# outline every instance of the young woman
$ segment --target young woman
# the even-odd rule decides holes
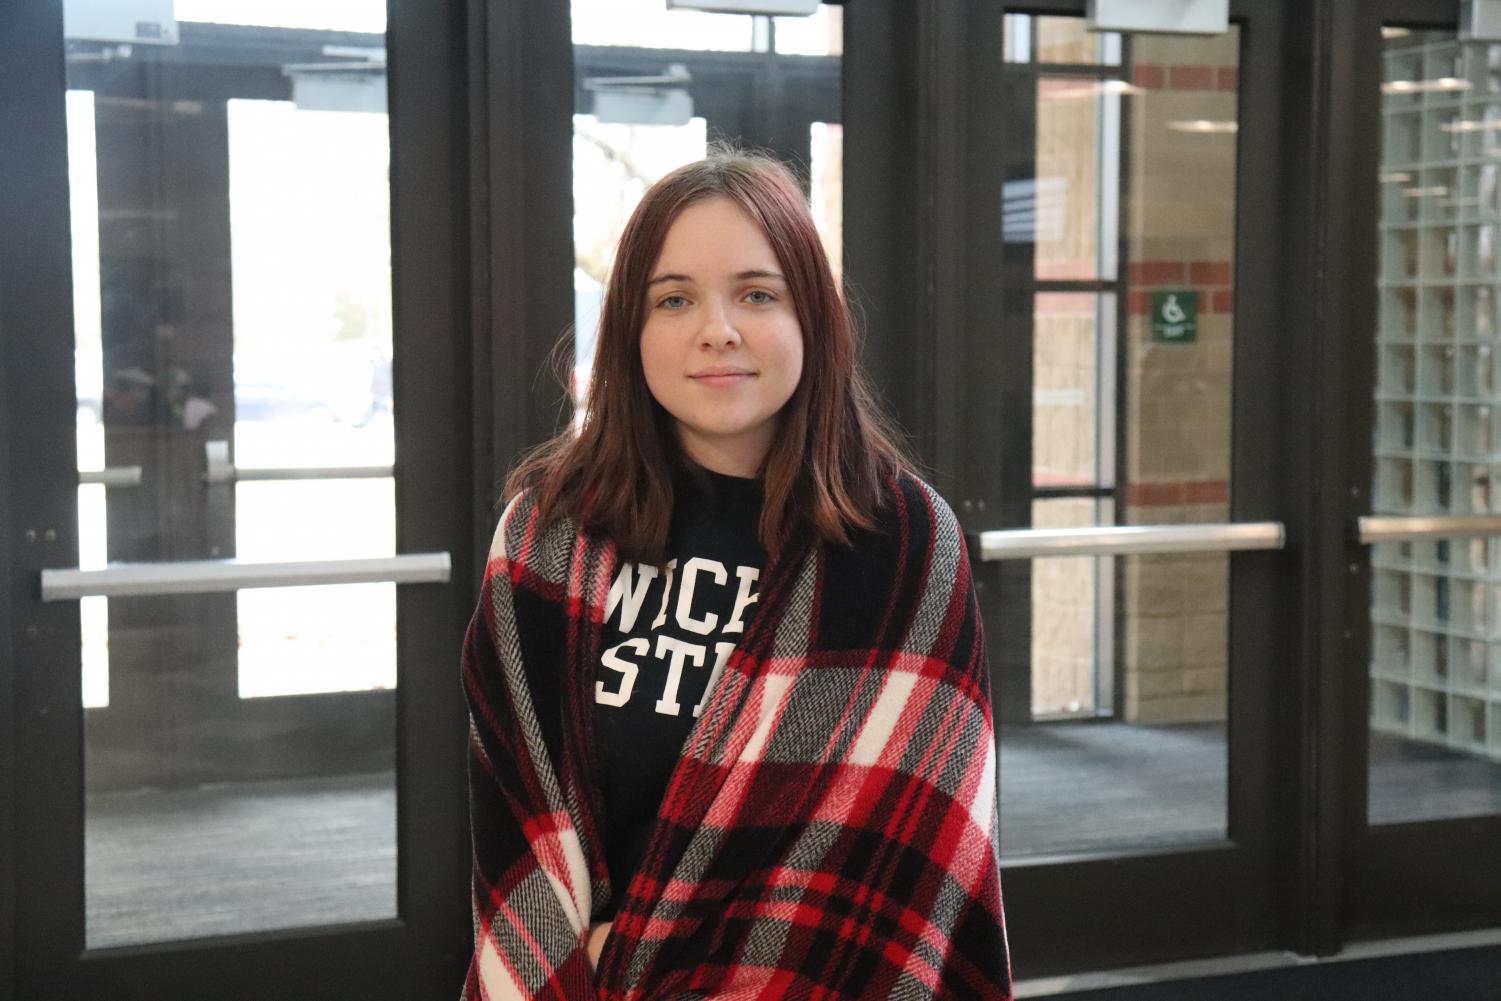
[[[1010,973],[999,886],[993,731],[984,641],[962,536],[951,510],[913,470],[857,368],[857,336],[795,178],[777,161],[729,150],[671,172],[647,192],[624,230],[608,284],[584,420],[526,456],[508,479],[478,607],[466,635],[462,674],[470,709],[474,948],[464,998],[1010,998]]]

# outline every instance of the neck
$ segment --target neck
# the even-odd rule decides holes
[[[762,448],[751,451],[741,448],[716,447],[714,443],[680,439],[686,458],[707,470],[725,475],[746,478],[757,478],[767,450]]]

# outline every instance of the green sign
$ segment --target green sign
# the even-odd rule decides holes
[[[1190,290],[1165,290],[1153,292],[1151,308],[1152,338],[1153,342],[1176,343],[1187,343],[1196,341],[1197,327],[1197,292]]]

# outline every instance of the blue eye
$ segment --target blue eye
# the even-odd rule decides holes
[[[759,300],[757,304],[766,304],[775,301],[775,296],[764,290],[754,290],[748,294],[751,296],[765,296],[765,299]]]
[[[669,306],[669,303],[674,300],[681,300],[686,302],[686,300],[683,296],[674,294],[664,298],[661,303],[658,304],[661,306]]]

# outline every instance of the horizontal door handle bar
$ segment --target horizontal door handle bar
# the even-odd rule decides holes
[[[393,477],[393,466],[276,467],[248,468],[238,467],[230,460],[228,439],[217,439],[205,442],[205,471],[202,481],[212,484],[254,480],[295,480],[318,479],[371,478]]]
[[[252,562],[235,559],[146,563],[114,563],[98,569],[41,569],[41,596],[43,601],[59,601],[99,595],[115,597],[227,592],[248,588],[384,582],[407,583],[447,582],[450,577],[450,557],[448,552],[431,552],[375,558],[270,562]]]
[[[205,478],[211,482],[262,480],[290,480],[358,478],[388,478],[394,475],[393,465],[371,466],[244,468],[236,467]],[[79,484],[101,484],[111,487],[138,486],[142,483],[142,466],[121,466],[95,470],[79,470]]]
[[[378,466],[295,467],[275,468],[255,468],[233,467],[230,478],[240,481],[261,480],[337,479],[346,478],[380,478],[391,477],[395,474],[392,465]]]
[[[1383,516],[1361,516],[1358,520],[1358,538],[1361,543],[1501,535],[1501,515]]]
[[[110,467],[96,470],[79,470],[78,475],[80,484],[100,484],[110,487],[139,486],[142,481],[142,467],[138,465]]]
[[[980,558],[985,561],[1080,555],[1126,555],[1151,553],[1218,552],[1237,550],[1280,549],[1285,546],[1285,529],[1281,522],[1249,522],[1245,523],[1227,523],[1040,529],[994,530],[979,533]]]

